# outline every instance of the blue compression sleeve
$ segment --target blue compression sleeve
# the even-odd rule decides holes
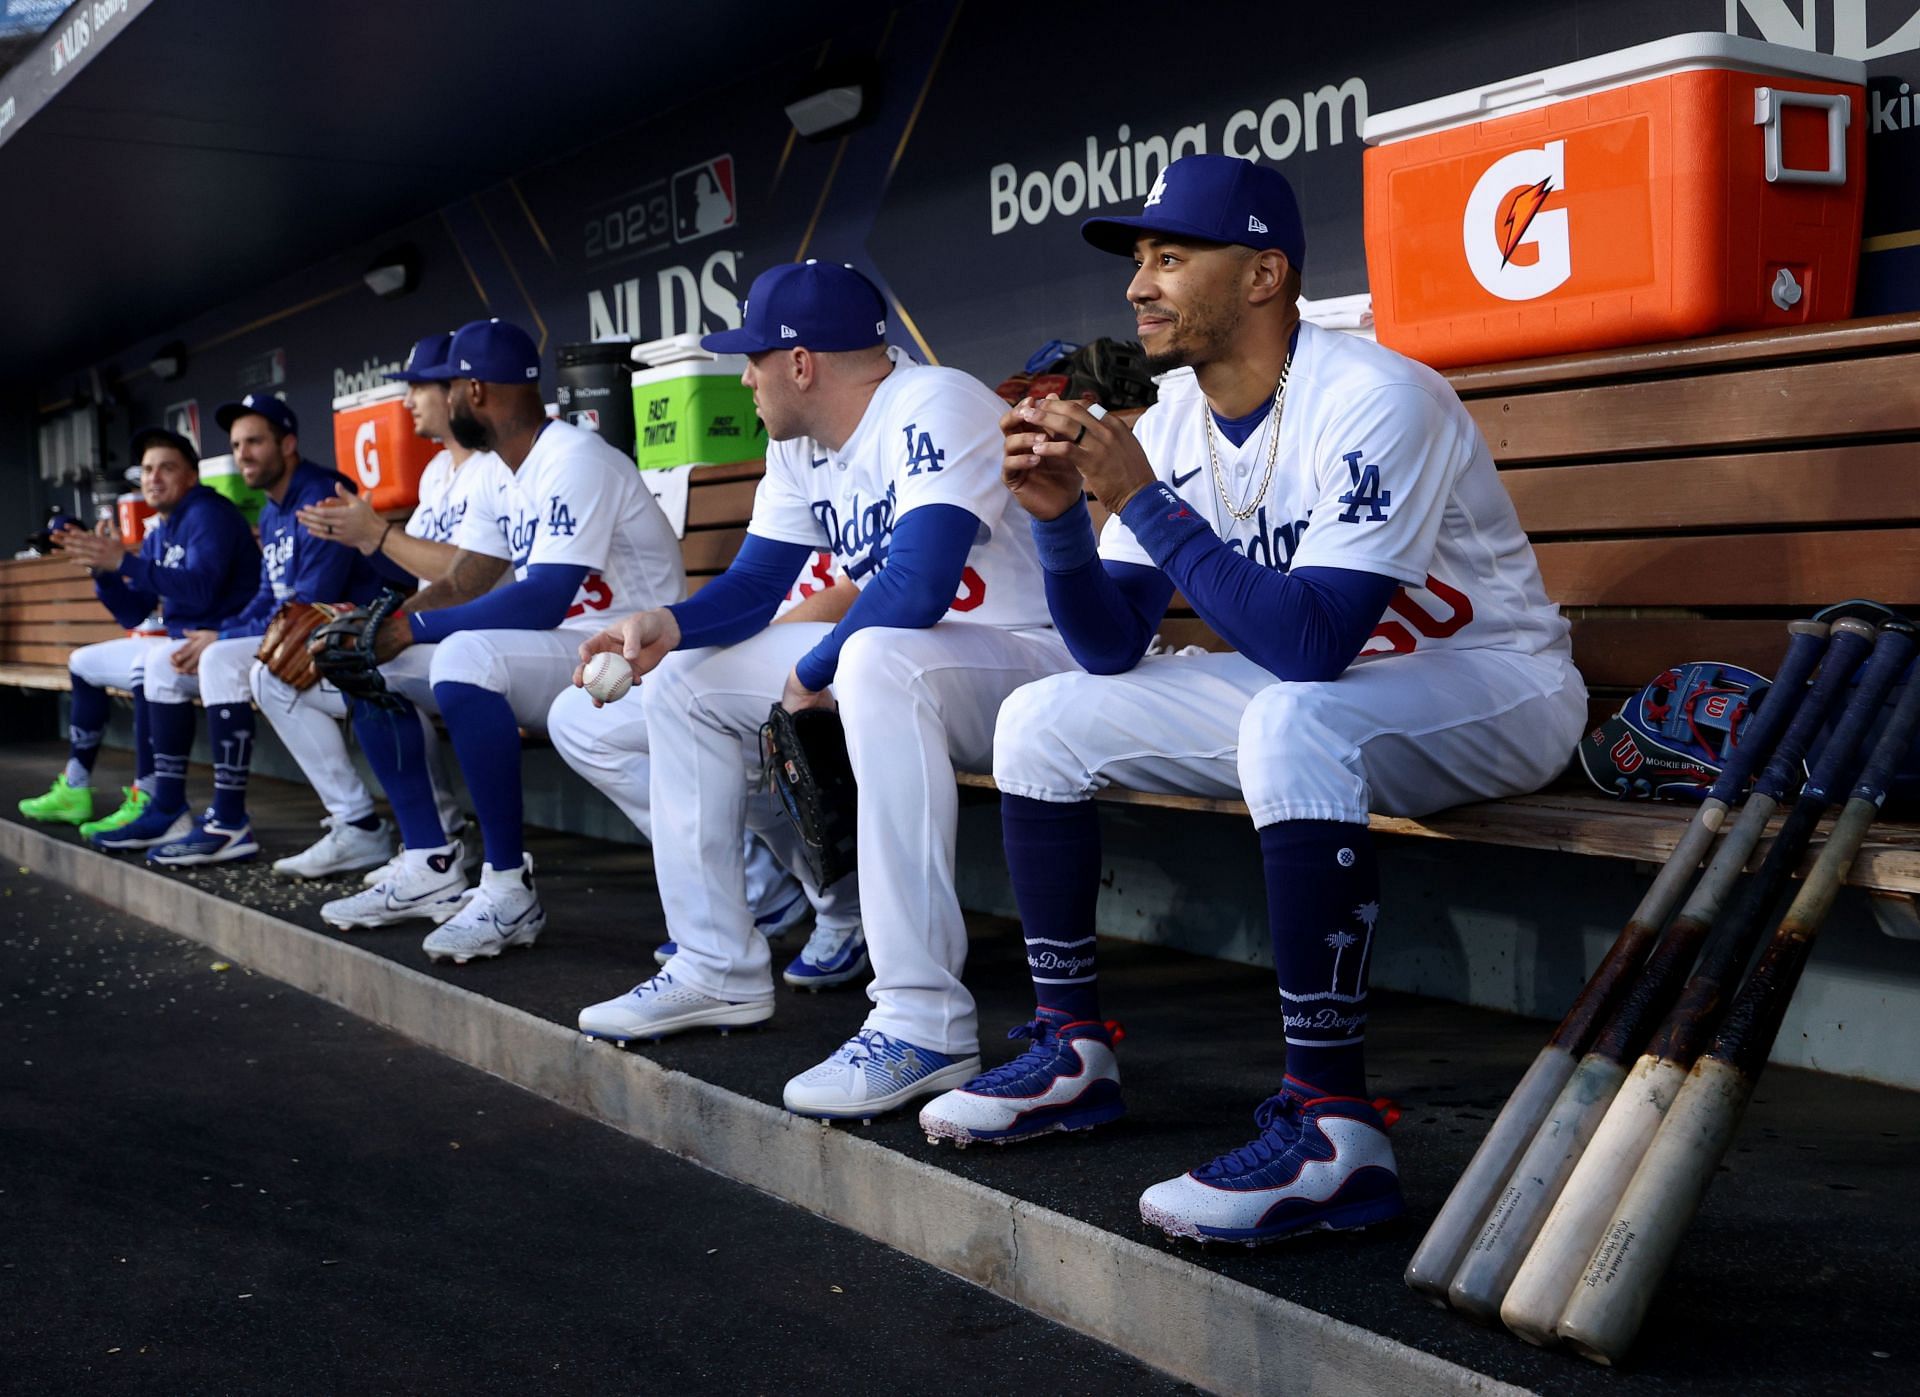
[[[409,614],[409,623],[415,641],[433,643],[461,630],[551,630],[562,622],[589,570],[585,565],[561,564],[529,565],[525,577],[461,605]]]
[[[681,630],[680,649],[733,644],[759,632],[770,620],[814,549],[804,544],[777,541],[748,533],[736,557],[724,573],[709,582],[689,600],[667,606]]]
[[[1348,569],[1306,567],[1282,573],[1252,561],[1230,547],[1162,481],[1138,492],[1122,512],[1123,521],[1197,612],[1225,641],[1282,680],[1331,681],[1350,665],[1376,625],[1399,584],[1386,576]]]
[[[1157,568],[1101,560],[1084,499],[1054,520],[1033,520],[1032,528],[1043,570],[1047,600],[1054,623],[1074,660],[1092,674],[1118,674],[1132,668],[1142,657],[1168,607],[1174,584]]]
[[[906,514],[894,527],[883,569],[863,589],[847,613],[827,636],[796,664],[795,671],[801,683],[814,692],[826,688],[834,678],[842,646],[859,630],[874,626],[907,629],[930,628],[947,613],[959,591],[968,554],[980,532],[981,522],[975,514],[957,505],[927,504]]]

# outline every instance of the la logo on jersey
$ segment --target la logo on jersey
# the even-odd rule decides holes
[[[1381,488],[1379,468],[1376,463],[1362,463],[1363,451],[1354,451],[1342,454],[1350,474],[1351,489],[1337,498],[1346,507],[1337,517],[1339,522],[1352,523],[1363,522],[1360,510],[1367,511],[1364,522],[1385,522],[1386,510],[1392,501],[1392,493]]]
[[[941,470],[946,454],[943,450],[936,449],[928,432],[919,430],[917,424],[909,423],[903,427],[903,433],[906,438],[908,475],[916,476]]]
[[[1512,151],[1495,162],[1479,177],[1467,201],[1462,224],[1463,245],[1470,271],[1478,283],[1491,294],[1509,302],[1539,299],[1565,283],[1572,273],[1568,210],[1545,207],[1553,195],[1566,190],[1565,141],[1552,141],[1539,148]]]
[[[559,536],[571,537],[575,535],[576,521],[560,497],[551,497],[549,515],[544,525],[550,537]]]

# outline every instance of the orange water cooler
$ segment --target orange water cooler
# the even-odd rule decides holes
[[[1867,113],[1863,63],[1722,34],[1682,35],[1368,117],[1365,127],[1365,242],[1379,342],[1437,367],[1564,353],[1749,329],[1844,319],[1851,311],[1861,238]]]
[[[438,444],[415,434],[412,418],[404,403],[406,385],[397,383],[334,399],[334,437],[336,469],[358,482],[362,494],[377,511],[410,509],[417,505],[419,485],[425,469],[440,449]]]

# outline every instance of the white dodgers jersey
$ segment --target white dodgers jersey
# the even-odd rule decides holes
[[[1370,342],[1302,323],[1291,367],[1271,481],[1261,495],[1269,457],[1270,416],[1238,447],[1214,424],[1213,443],[1223,483],[1217,482],[1208,449],[1205,399],[1190,371],[1169,376],[1135,430],[1157,475],[1234,549],[1270,568],[1329,567],[1380,574],[1402,583],[1359,660],[1440,648],[1497,648],[1529,653],[1569,652],[1569,626],[1546,596],[1537,562],[1477,426],[1444,379],[1427,367]],[[1104,526],[1099,552],[1109,560],[1153,566],[1153,562],[1117,515]]]
[[[547,564],[586,566],[589,570],[561,626],[596,631],[630,613],[681,600],[686,590],[680,546],[664,513],[640,479],[635,463],[596,435],[559,421],[548,421],[512,478],[508,493],[507,548],[517,578],[524,578],[530,566]],[[470,509],[455,539],[463,549],[489,551],[480,544],[492,525]]]
[[[501,460],[491,452],[473,453],[456,469],[450,453],[443,449],[431,460],[422,475],[418,489],[418,503],[404,526],[406,534],[429,542],[454,544],[460,539],[462,523],[471,511],[483,522],[492,521],[491,533],[477,527],[465,536],[472,551],[507,559],[508,502],[513,476]]]
[[[765,475],[757,491],[749,532],[771,540],[828,548],[842,573],[862,588],[884,569],[897,521],[921,505],[946,504],[964,509],[981,521],[958,591],[944,620],[1019,628],[1051,626],[1028,518],[1001,483],[1002,437],[998,423],[1007,405],[974,378],[955,370],[897,360],[892,373],[878,385],[854,433],[836,452],[807,437],[769,444]]]

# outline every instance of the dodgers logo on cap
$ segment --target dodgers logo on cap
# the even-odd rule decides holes
[[[1306,239],[1298,205],[1289,182],[1279,171],[1250,160],[1224,155],[1194,154],[1162,167],[1137,217],[1093,217],[1082,222],[1083,238],[1101,250],[1131,257],[1138,238],[1151,235],[1283,251],[1296,270],[1304,266]]]

